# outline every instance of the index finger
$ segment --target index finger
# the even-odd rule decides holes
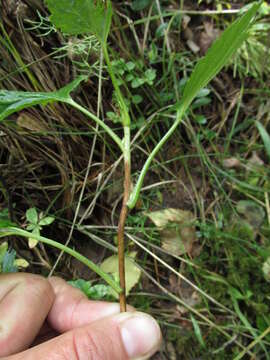
[[[119,304],[102,301],[93,301],[88,299],[80,290],[73,287],[60,278],[54,277],[49,279],[55,294],[55,300],[51,309],[48,315],[48,322],[55,330],[61,333],[68,331],[81,326],[89,324],[97,320],[120,313],[120,308]],[[133,308],[129,307],[129,311],[133,311]]]

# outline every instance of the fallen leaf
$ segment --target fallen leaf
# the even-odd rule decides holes
[[[200,46],[200,51],[201,49],[202,54],[205,54],[215,40],[219,37],[220,33],[220,31],[219,30],[214,28],[214,25],[210,22],[204,22],[204,31],[200,34],[200,38],[199,42]]]
[[[191,17],[185,14],[182,16],[182,20],[181,24],[184,31],[185,30],[190,22],[191,21]]]
[[[241,163],[239,159],[232,157],[230,158],[224,159],[223,161],[223,165],[224,167],[229,169],[234,168],[240,167]]]
[[[48,132],[48,128],[39,120],[40,119],[34,118],[25,113],[22,113],[17,119],[17,125],[22,128],[29,130],[33,132]]]
[[[136,253],[137,252],[131,252],[128,257],[126,255],[125,260],[125,266],[126,288],[126,294],[128,295],[130,291],[138,282],[140,278],[141,274],[141,270],[139,269],[131,258],[135,259]],[[105,259],[101,264],[100,268],[105,272],[111,274],[114,278],[118,278],[119,280],[118,261],[118,257],[116,254]],[[112,289],[110,289],[110,294],[116,298],[118,298],[119,297],[117,293]]]
[[[192,40],[187,40],[187,44],[191,51],[196,54],[197,53],[200,51],[200,47]]]
[[[259,205],[253,201],[249,200],[242,200],[237,203],[237,204],[236,208],[239,214],[243,215],[251,226],[255,229],[259,229],[263,222],[265,217],[265,212],[263,208]]]
[[[257,166],[261,166],[265,164],[264,163],[262,159],[260,159],[255,150],[254,152],[253,150],[252,155],[248,160],[248,165],[250,169],[251,167],[251,169]]]
[[[193,214],[189,211],[179,209],[169,208],[163,210],[147,213],[146,214],[157,227],[159,229],[160,235],[162,242],[162,248],[169,252],[174,254],[178,256],[187,253],[191,253],[194,244],[197,240],[196,231],[194,224],[195,219]]]

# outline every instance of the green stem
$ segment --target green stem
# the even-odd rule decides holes
[[[181,121],[186,110],[186,106],[183,105],[177,112],[176,119],[173,125],[172,126],[163,137],[155,147],[150,154],[148,158],[143,167],[136,184],[130,195],[127,205],[130,209],[134,208],[138,199],[143,182],[146,174],[153,159],[157,153],[160,149],[173,133]]]
[[[109,284],[117,293],[121,294],[122,290],[120,286],[106,273],[101,270],[97,265],[88,259],[84,256],[60,243],[36,234],[14,227],[7,227],[9,228],[0,229],[0,237],[3,236],[15,235],[20,236],[27,238],[32,238],[36,240],[46,244],[54,247],[67,253],[75,258],[87,266],[93,271],[95,272]]]
[[[65,103],[67,103],[80,111],[93,120],[103,128],[111,137],[119,147],[120,148],[123,153],[124,151],[124,147],[121,138],[108,126],[101,120],[96,116],[87,110],[87,109],[80,105],[71,98],[67,99],[69,100],[65,100]]]
[[[102,44],[102,47],[105,61],[106,61],[107,66],[107,70],[109,74],[114,88],[116,93],[118,102],[120,107],[121,115],[122,122],[123,126],[130,126],[130,119],[128,110],[125,102],[120,89],[111,64],[110,58],[108,53],[107,44],[105,43],[106,44]]]

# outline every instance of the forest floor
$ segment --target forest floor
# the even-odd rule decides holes
[[[266,130],[270,128],[270,63],[269,58],[270,6],[264,3],[245,43],[226,67],[198,96],[185,119],[155,158],[145,179],[143,190],[134,210],[128,216],[126,227],[127,278],[130,283],[128,303],[152,315],[159,321],[164,337],[163,348],[153,359],[189,359],[270,359],[270,180],[270,138]],[[42,235],[73,248],[104,268],[115,268],[116,235],[123,190],[123,167],[119,150],[102,129],[83,115],[66,105],[56,104],[26,109],[0,123],[0,215],[7,214],[21,227],[30,229],[35,222]],[[171,126],[175,118],[169,109],[181,96],[186,81],[199,58],[204,55],[213,42],[250,1],[187,1],[135,0],[130,2],[113,2],[113,22],[109,37],[110,53],[114,69],[128,104],[132,121],[132,181],[136,179],[151,150]],[[66,36],[56,31],[50,22],[48,10],[39,0],[6,1],[0,2],[0,89],[31,91],[52,91],[64,86],[81,74],[89,76],[72,95],[78,102],[98,114],[117,134],[122,135],[114,92],[106,71],[97,39],[93,36]],[[4,238],[19,257],[28,261],[27,271],[45,275],[57,275],[69,280],[82,279],[90,283],[82,282],[94,298],[113,299],[113,295],[100,279],[83,264],[53,248],[33,243],[30,249],[28,239]]]

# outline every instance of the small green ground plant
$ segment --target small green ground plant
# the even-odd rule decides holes
[[[124,232],[128,211],[134,208],[138,200],[145,176],[151,163],[158,152],[174,132],[188,112],[193,101],[198,95],[225,65],[236,51],[248,37],[250,27],[262,2],[255,2],[243,15],[224,31],[220,38],[216,41],[208,51],[205,57],[198,62],[184,88],[181,99],[172,106],[171,110],[174,114],[174,122],[153,149],[141,170],[134,186],[132,186],[131,167],[131,130],[133,119],[131,121],[129,107],[121,89],[121,70],[117,69],[110,59],[108,41],[108,37],[111,26],[113,11],[111,2],[84,0],[85,1],[47,0],[45,2],[51,13],[51,20],[55,27],[64,33],[75,36],[85,34],[96,36],[100,44],[110,78],[114,88],[117,110],[114,114],[114,119],[122,124],[123,136],[119,135],[98,117],[75,101],[71,94],[87,77],[81,75],[71,83],[57,91],[51,92],[25,92],[0,90],[0,121],[5,119],[13,113],[32,106],[39,105],[43,106],[57,102],[64,103],[80,111],[101,127],[118,146],[123,155],[124,163],[124,186],[123,199],[118,226],[118,251],[120,284],[104,271],[88,259],[75,251],[59,243],[42,236],[31,228],[32,232],[23,230],[6,220],[0,222],[0,236],[15,235],[33,239],[55,247],[75,257],[89,267],[103,278],[119,295],[121,310],[126,311],[125,288],[126,284],[125,277],[125,259]],[[155,75],[153,72],[146,71],[141,77],[129,73],[126,81],[131,83],[132,89],[136,89],[143,81],[151,85]],[[127,72],[134,66],[130,63],[127,67]],[[35,229],[39,226],[41,222],[35,221]],[[194,327],[198,330],[196,323]]]

